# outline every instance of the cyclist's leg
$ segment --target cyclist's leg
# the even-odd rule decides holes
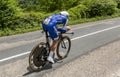
[[[57,42],[58,36],[57,30],[56,27],[56,23],[54,22],[50,22],[52,23],[47,25],[43,24],[42,25],[43,29],[45,29],[49,32],[51,39],[52,37],[53,42],[50,49],[52,50],[50,51],[54,51],[55,50],[55,46]]]
[[[58,35],[56,27],[56,24],[54,22],[52,25],[51,23],[48,27],[48,31],[50,35],[51,39],[52,37],[53,42],[50,49],[50,53],[48,57],[49,62],[51,60],[52,63],[54,63],[52,59],[51,59],[53,55],[57,45],[58,41]]]

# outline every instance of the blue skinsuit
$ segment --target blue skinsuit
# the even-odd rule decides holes
[[[68,18],[66,16],[59,14],[55,14],[53,15],[48,17],[44,19],[43,24],[42,25],[43,29],[47,30],[49,33],[51,38],[54,40],[58,38],[58,31],[65,33],[67,30],[68,29],[64,28],[64,25],[65,27],[68,21]],[[57,28],[57,24],[58,26],[59,24],[63,24],[63,28]]]

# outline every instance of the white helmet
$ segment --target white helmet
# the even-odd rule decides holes
[[[60,11],[60,14],[68,17],[69,15],[70,14],[66,11],[62,11],[61,13]]]

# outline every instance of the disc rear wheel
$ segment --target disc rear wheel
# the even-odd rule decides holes
[[[29,65],[32,70],[38,70],[42,68],[43,68],[44,64],[45,66],[46,60],[46,56],[47,52],[46,48],[46,44],[42,42],[43,43],[40,43],[33,48],[29,56]]]

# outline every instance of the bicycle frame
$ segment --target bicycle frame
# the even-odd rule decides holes
[[[49,37],[50,37],[47,30],[42,30],[45,32],[46,42],[46,47],[47,47],[49,52],[50,52],[50,48]],[[64,36],[61,34],[64,34],[60,32],[58,36],[59,36],[58,40],[62,40],[60,39]]]
[[[50,37],[47,30],[44,30],[46,39],[46,46],[49,52],[50,52],[50,48],[49,37]]]
[[[36,70],[43,68],[45,65],[47,61],[48,63],[47,58],[50,52],[50,39],[49,41],[50,36],[47,30],[44,30],[40,33],[45,33],[45,38],[46,42],[42,42],[36,45],[32,50],[29,56],[29,64],[31,69]],[[67,56],[70,50],[71,44],[70,38],[66,36],[62,35],[65,34],[75,34],[73,33],[61,33],[61,31],[58,35],[59,39],[58,37],[58,42],[59,42],[57,46],[56,53],[57,56],[61,59],[66,58],[64,57],[68,57]],[[58,45],[61,45],[61,41],[62,41],[62,45],[64,45],[61,47],[66,48],[65,44],[66,45],[65,43],[67,42],[63,40],[66,39],[66,37],[69,43],[69,46],[66,54],[65,55],[65,56],[61,56],[61,54],[59,52],[59,48],[60,46]],[[44,51],[40,50],[42,51],[39,51],[39,47],[40,49],[42,45],[43,47],[41,48],[44,48]],[[55,53],[53,56],[54,58]],[[41,53],[38,53],[39,52]]]
[[[46,46],[49,54],[50,50],[50,46],[49,39],[50,35],[49,35],[47,30],[42,30],[45,32],[46,42]],[[74,32],[69,33],[65,33],[59,32],[58,35],[59,39],[58,37],[58,41],[62,40],[63,36],[63,34],[74,34]],[[65,44],[63,40],[63,45],[62,43],[63,47],[65,47]]]

